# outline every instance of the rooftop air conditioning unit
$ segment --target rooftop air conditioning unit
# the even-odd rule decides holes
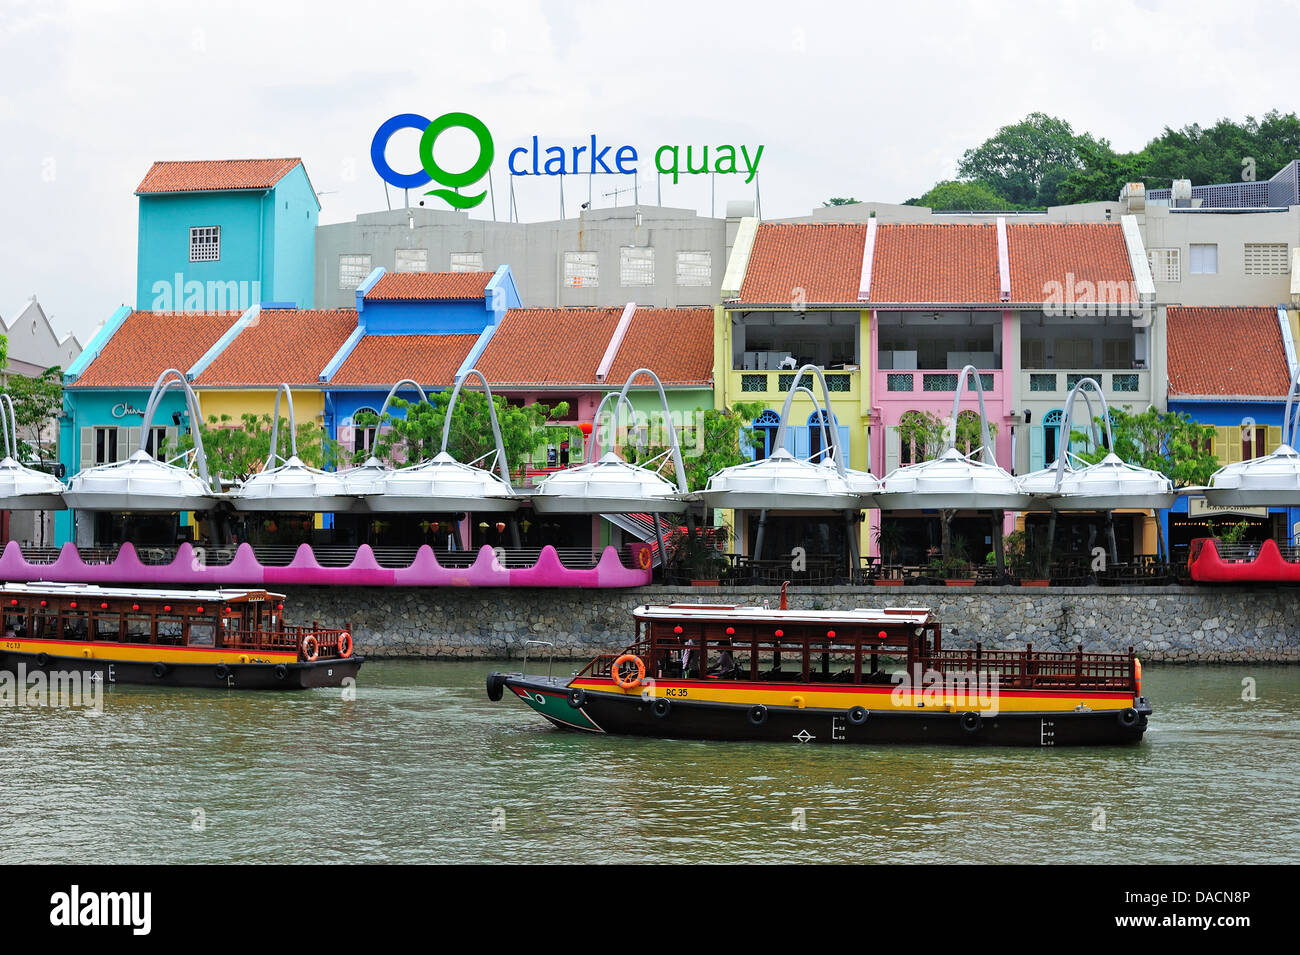
[[[1119,199],[1126,207],[1127,211],[1131,213],[1144,211],[1145,207],[1146,197],[1145,185],[1141,182],[1129,182],[1123,187]]]
[[[1189,208],[1192,204],[1192,185],[1190,179],[1181,179],[1172,181],[1171,196],[1171,203],[1172,207]]]

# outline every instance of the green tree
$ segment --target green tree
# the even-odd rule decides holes
[[[1066,174],[1058,193],[1060,203],[1115,200],[1126,182],[1141,181],[1151,188],[1167,188],[1174,179],[1189,179],[1196,185],[1267,179],[1300,154],[1300,116],[1272,110],[1259,121],[1249,115],[1240,123],[1225,118],[1206,128],[1194,123],[1178,129],[1167,128],[1137,152],[1115,153],[1104,140],[1095,147],[1081,146],[1082,167]]]
[[[14,412],[19,441],[17,452],[18,461],[44,460],[44,450],[41,445],[40,432],[48,423],[62,412],[63,389],[61,367],[53,366],[32,377],[15,374],[8,375],[5,389],[14,402]]]
[[[272,423],[272,415],[245,413],[237,423],[231,415],[211,416],[199,426],[210,473],[221,477],[224,482],[231,483],[244,480],[264,468],[270,451]],[[299,458],[309,466],[323,469],[339,459],[339,445],[327,436],[323,428],[315,422],[304,422],[297,426],[297,450]],[[288,459],[291,445],[288,422],[282,420],[278,435],[278,454]],[[193,438],[187,430],[176,443],[181,452],[193,449]],[[163,454],[168,457],[173,453],[164,447]]]
[[[926,206],[937,210],[960,210],[964,211],[987,210],[1005,210],[1013,207],[1011,202],[996,192],[991,186],[983,182],[965,182],[953,180],[939,182],[920,198],[910,202],[916,205]]]
[[[741,450],[740,436],[743,431],[748,442],[753,436],[750,425],[766,408],[762,402],[737,402],[728,409],[695,409],[695,424],[679,437],[688,490],[703,490],[712,475],[725,468],[744,463],[749,457]],[[650,460],[668,452],[668,445],[662,442],[641,448],[629,440],[620,447],[624,459],[632,462]],[[660,471],[668,481],[677,482],[675,465],[668,454]],[[663,427],[662,414],[651,417],[651,422]],[[695,434],[694,428],[702,429]]]
[[[851,197],[834,197],[823,202],[823,207],[831,207],[857,204],[861,201]]]
[[[1040,112],[1033,112],[1020,122],[1000,128],[997,133],[979,146],[965,152],[958,166],[959,179],[985,183],[998,194],[1022,207],[1047,206],[1057,203],[1057,189],[1068,171],[1083,168],[1082,150],[1106,146],[1105,140],[1096,140],[1090,133],[1076,134],[1068,122]]]
[[[1207,484],[1210,476],[1221,466],[1212,451],[1215,430],[1213,426],[1198,424],[1186,413],[1157,411],[1154,407],[1136,414],[1127,406],[1123,409],[1110,409],[1116,455],[1128,463],[1159,471],[1171,479],[1176,486],[1199,486]],[[1086,452],[1075,452],[1079,458],[1089,463],[1099,463],[1109,452],[1105,447]],[[1086,443],[1089,439],[1085,432],[1072,429],[1071,442]],[[1098,418],[1097,425],[1105,427]]]
[[[450,391],[443,391],[430,396],[429,402],[408,402],[394,397],[391,408],[406,410],[404,418],[388,414],[382,423],[374,414],[363,414],[356,417],[358,427],[391,426],[380,432],[374,448],[377,457],[395,466],[433,457],[440,448]],[[526,406],[513,405],[500,396],[493,396],[504,449],[511,469],[520,469],[537,449],[552,441],[581,440],[581,433],[577,427],[548,425],[549,421],[569,415],[569,404],[564,402],[549,406],[536,403]],[[487,467],[496,449],[486,397],[480,392],[462,391],[458,396],[448,440],[448,452],[458,461],[466,463],[484,458],[483,465]],[[354,463],[359,463],[367,454],[361,452],[354,456]]]

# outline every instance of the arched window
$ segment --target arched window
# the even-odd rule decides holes
[[[375,409],[367,407],[357,408],[353,416],[354,425],[353,444],[352,451],[358,453],[363,452],[368,453],[373,451],[378,427],[373,423],[363,425],[360,421],[375,422],[378,417],[378,413]]]
[[[1062,410],[1058,408],[1048,412],[1043,416],[1042,423],[1044,434],[1044,464],[1049,465],[1056,460],[1058,453],[1058,443],[1063,414]]]
[[[776,434],[780,424],[780,416],[768,408],[753,423],[752,430],[755,460],[765,459],[775,450],[774,445]]]
[[[832,413],[828,419],[825,410],[817,410],[810,414],[807,420],[809,431],[809,460],[819,463],[830,459],[830,451],[822,455],[823,445],[823,423],[826,430],[836,427],[837,423]],[[828,434],[827,438],[833,443],[835,437]]]

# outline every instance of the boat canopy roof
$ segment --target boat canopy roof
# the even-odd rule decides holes
[[[654,620],[707,620],[747,622],[798,622],[822,624],[835,623],[846,625],[924,625],[935,621],[929,608],[908,607],[904,608],[867,609],[862,608],[834,611],[784,610],[731,605],[672,604],[664,606],[642,606],[633,611],[635,619]]]
[[[259,589],[246,589],[177,590],[140,588],[107,587],[91,584],[47,582],[29,583],[7,583],[0,586],[0,592],[9,595],[32,595],[77,598],[134,598],[144,600],[157,600],[223,602],[283,600],[286,595]]]

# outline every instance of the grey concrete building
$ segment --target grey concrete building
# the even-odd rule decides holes
[[[355,287],[378,265],[390,271],[429,271],[492,270],[503,264],[511,265],[524,306],[612,306],[634,301],[643,306],[711,306],[717,303],[728,256],[741,217],[752,215],[752,203],[729,203],[727,219],[703,217],[691,210],[645,205],[585,210],[576,218],[526,223],[472,219],[462,211],[416,208],[362,214],[354,221],[317,227],[315,305],[325,308],[349,307],[355,304]]]

